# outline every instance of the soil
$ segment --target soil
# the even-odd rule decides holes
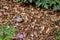
[[[9,0],[11,1],[5,0],[1,0],[0,3],[0,25],[2,25],[6,23],[7,22],[11,25],[15,26],[17,29],[16,35],[15,36],[17,36],[19,34],[23,33],[25,36],[26,37],[22,39],[25,40],[56,40],[56,31],[57,29],[60,30],[60,26],[59,28],[60,24],[60,12],[54,11],[50,9],[46,10],[46,9],[39,8],[33,5],[29,4],[30,5],[26,4],[23,4],[19,2],[20,3],[18,3],[14,1],[13,1]],[[17,21],[18,20],[20,20],[20,19],[15,20],[15,22],[14,19],[17,19],[15,18],[21,16],[21,19],[22,21],[21,22]],[[15,37],[14,40],[21,40],[18,38],[16,39]]]

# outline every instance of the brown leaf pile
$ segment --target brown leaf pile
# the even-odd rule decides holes
[[[55,11],[48,9],[50,10],[41,9],[43,8],[38,8],[34,6],[30,5],[26,6],[22,5],[21,7],[21,3],[17,3],[12,1],[8,1],[4,0],[6,1],[2,0],[0,2],[0,25],[7,23],[6,22],[10,23],[10,25],[18,26],[17,27],[17,35],[16,36],[21,33],[25,34],[26,37],[22,40],[55,40],[56,34],[55,33],[57,32],[55,32],[58,27],[59,29],[60,23],[60,22],[57,21],[60,20],[60,12],[53,12]],[[21,15],[24,21],[22,22],[18,22],[12,21],[14,18],[20,16]],[[20,20],[20,19],[19,18],[19,20]]]

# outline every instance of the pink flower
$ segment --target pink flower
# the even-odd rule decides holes
[[[20,34],[19,37],[20,38],[22,39],[26,36],[24,34]]]

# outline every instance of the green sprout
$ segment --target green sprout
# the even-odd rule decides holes
[[[11,25],[10,27],[8,23],[4,24],[6,25],[0,26],[0,40],[11,40],[16,31],[16,28],[12,26]]]
[[[56,33],[57,37],[56,35],[56,40],[60,40],[60,30],[57,30]]]

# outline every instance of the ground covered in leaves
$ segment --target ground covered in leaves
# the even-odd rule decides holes
[[[7,22],[11,25],[15,26],[16,27],[17,27],[16,37],[17,36],[22,33],[25,35],[25,39],[24,37],[23,40],[56,40],[56,32],[54,32],[58,29],[60,29],[60,26],[59,28],[60,24],[60,12],[55,12],[52,10],[51,9],[47,10],[40,8],[36,8],[38,7],[28,4],[30,5],[26,4],[28,5],[23,4],[25,5],[21,5],[21,3],[17,3],[13,1],[9,1],[1,0],[0,3],[0,25],[1,25]],[[18,38],[15,40],[20,40]]]

